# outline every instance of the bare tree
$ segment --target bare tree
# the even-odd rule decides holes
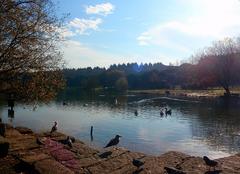
[[[60,34],[57,29],[61,27],[62,21],[58,19],[54,13],[54,4],[49,0],[2,0],[0,4],[0,81],[0,91],[5,93],[8,92],[15,93],[20,99],[29,99],[46,100],[53,97],[57,90],[63,87],[64,81],[60,71],[64,64],[62,57],[59,51],[59,47],[58,43],[60,40]]]
[[[240,44],[239,39],[234,38],[227,38],[225,39],[220,41],[214,42],[212,46],[202,50],[201,54],[197,54],[198,60],[198,72],[200,72],[199,79],[197,80],[202,81],[204,81],[204,79],[208,79],[208,85],[217,85],[223,87],[225,91],[227,96],[230,96],[230,87],[233,85],[239,84],[240,76],[239,78],[240,68]]]

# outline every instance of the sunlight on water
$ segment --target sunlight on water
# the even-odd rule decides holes
[[[104,146],[113,137],[119,133],[122,137],[119,146],[125,147],[133,151],[137,151],[157,155],[173,150],[199,156],[207,155],[213,158],[223,157],[240,151],[240,126],[239,110],[235,108],[226,108],[214,106],[207,106],[203,104],[157,97],[147,98],[144,96],[136,96],[132,95],[119,97],[118,104],[114,104],[112,96],[108,97],[102,95],[95,98],[91,98],[75,100],[68,99],[66,106],[61,103],[66,100],[61,100],[45,105],[39,105],[34,112],[33,107],[26,106],[18,104],[15,108],[15,117],[11,119],[7,117],[7,106],[2,106],[1,116],[4,122],[8,122],[16,126],[25,126],[39,132],[49,130],[56,119],[59,123],[59,131],[75,136],[93,147],[100,148]],[[160,110],[166,107],[172,110],[172,115],[164,116],[160,117]],[[90,134],[90,127],[94,125],[93,136],[93,141],[91,141]]]

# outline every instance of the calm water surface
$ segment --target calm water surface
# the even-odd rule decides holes
[[[240,152],[240,109],[236,108],[208,105],[200,103],[174,100],[158,97],[127,95],[129,96],[117,96],[118,100],[118,105],[113,104],[115,96],[98,95],[81,97],[67,97],[63,96],[59,99],[49,104],[39,105],[34,111],[32,107],[19,104],[14,108],[15,114],[14,118],[7,117],[7,107],[3,105],[0,109],[0,116],[4,121],[17,126],[25,126],[39,132],[50,130],[54,120],[57,120],[59,124],[59,130],[76,137],[93,147],[101,149],[109,140],[117,134],[122,136],[119,146],[127,148],[133,151],[143,152],[149,154],[158,155],[171,150],[179,151],[198,156],[208,155],[213,158],[226,156]],[[164,107],[172,108],[172,115],[160,117],[160,109]],[[90,127],[94,126],[93,139],[91,142],[90,133]],[[135,110],[138,110],[138,116],[134,114]],[[63,106],[63,101],[68,104]]]

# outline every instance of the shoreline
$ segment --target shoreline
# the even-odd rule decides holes
[[[234,106],[239,106],[240,104],[240,96],[239,91],[235,92],[235,90],[232,94],[232,96],[228,97],[224,96],[224,91],[223,93],[220,89],[217,93],[213,90],[132,90],[127,92],[129,93],[127,94],[142,95],[149,95],[158,96],[166,99],[173,100],[180,100],[188,102],[202,103],[223,105]]]
[[[18,127],[14,128],[6,124],[5,140],[9,143],[9,148],[8,155],[3,158],[0,158],[0,173],[18,173],[22,172],[29,173],[38,173],[42,174],[49,173],[86,173],[84,174],[111,173],[117,174],[124,173],[129,174],[137,171],[136,167],[132,165],[132,159],[140,159],[145,162],[144,167],[139,173],[157,173],[162,174],[166,173],[164,167],[168,167],[180,170],[186,173],[199,174],[208,172],[208,168],[201,157],[191,156],[180,152],[170,151],[158,156],[147,155],[139,152],[132,152],[124,148],[118,147],[104,149],[104,151],[101,151],[88,146],[81,141],[77,139],[75,141],[72,148],[58,142],[60,142],[66,139],[67,135],[59,132],[54,133],[50,139],[49,133],[35,133],[30,129],[22,127]],[[223,174],[240,173],[240,153],[231,156],[217,159],[217,160],[220,165],[215,170],[221,170]],[[46,142],[51,141],[50,145],[50,146],[46,146],[46,144],[40,144],[35,140],[40,139]],[[55,143],[56,147],[51,147],[51,145]]]

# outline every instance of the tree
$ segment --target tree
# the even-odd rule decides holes
[[[199,75],[198,81],[203,81],[208,85],[217,85],[223,87],[225,91],[225,95],[230,96],[230,87],[233,85],[239,84],[240,76],[239,78],[240,68],[240,43],[238,39],[226,38],[226,39],[219,41],[215,42],[212,46],[205,49],[200,53],[202,54],[198,54],[198,64],[197,64]]]
[[[119,91],[126,91],[128,88],[128,82],[126,78],[124,77],[122,77],[118,79],[115,84],[115,88]]]
[[[101,81],[102,81],[103,86],[113,88],[115,87],[116,81],[122,77],[125,77],[125,73],[121,71],[117,70],[116,70],[111,69],[107,71],[103,74],[102,75]]]
[[[0,91],[6,93],[15,93],[18,99],[29,100],[47,100],[55,96],[56,92],[63,87],[64,81],[61,72],[64,62],[59,51],[58,43],[61,39],[59,31],[62,21],[55,16],[54,11],[54,5],[51,0],[2,0],[0,6],[0,84]]]

